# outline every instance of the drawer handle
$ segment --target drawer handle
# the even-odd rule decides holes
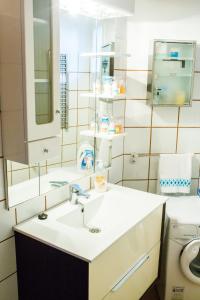
[[[43,151],[44,153],[48,153],[50,151],[46,148],[44,148]]]
[[[110,291],[115,292],[121,288],[135,272],[149,259],[149,255],[146,255],[141,258],[130,268],[126,274],[122,276],[122,277],[115,285],[112,289],[112,290]]]

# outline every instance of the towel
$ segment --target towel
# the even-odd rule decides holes
[[[176,193],[181,193],[186,194],[190,193],[191,182],[192,170],[192,154],[162,154],[161,156],[160,154],[159,169],[159,177],[160,189],[161,193],[167,193],[171,194]]]

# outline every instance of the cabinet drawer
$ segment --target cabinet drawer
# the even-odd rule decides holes
[[[109,248],[99,256],[90,264],[89,269],[89,278],[90,282],[89,291],[89,300],[101,300],[104,296],[108,294],[117,281],[125,274],[136,261],[151,250],[160,240],[161,229],[162,215],[162,211],[163,207],[161,206],[153,212],[148,216],[140,223],[139,223],[117,241]]]
[[[123,279],[119,280],[106,297],[102,298],[105,300],[139,300],[140,298],[156,279],[158,274],[158,267],[159,259],[160,243],[158,243],[148,254],[139,259],[125,275]]]
[[[28,144],[28,148],[29,162],[32,163],[42,161],[59,155],[60,147],[60,141],[59,137],[54,137],[48,139],[40,140],[33,142],[29,142]]]

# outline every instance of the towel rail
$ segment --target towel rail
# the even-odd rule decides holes
[[[130,161],[133,163],[135,163],[138,158],[147,157],[158,157],[162,154],[182,154],[180,153],[138,153],[132,152],[134,153],[127,154],[125,154],[130,156]],[[194,153],[193,155],[195,156],[196,155],[200,155],[200,153]]]

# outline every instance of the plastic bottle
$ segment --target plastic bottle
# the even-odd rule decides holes
[[[78,169],[84,171],[89,171],[93,169],[94,163],[94,150],[93,146],[92,146],[88,143],[83,143],[80,147],[78,152],[77,159]]]
[[[96,192],[102,193],[107,191],[107,172],[105,168],[104,167],[103,161],[99,160],[97,163],[96,172],[94,178],[94,184]]]
[[[105,115],[102,115],[100,118],[100,123],[99,125],[101,134],[102,133],[108,133],[109,125],[109,117]]]
[[[119,91],[120,95],[122,95],[126,93],[126,89],[125,85],[124,80],[120,80],[119,85]]]

